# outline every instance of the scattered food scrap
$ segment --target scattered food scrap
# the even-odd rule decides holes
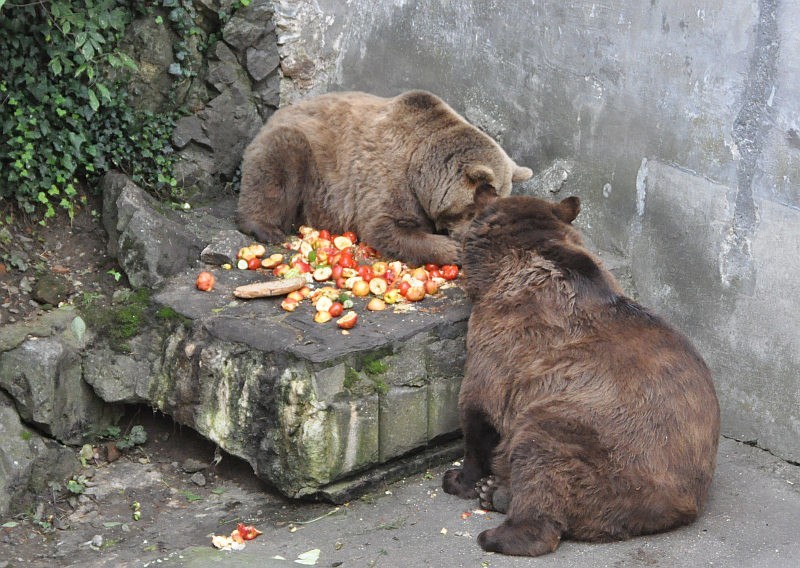
[[[315,565],[319,559],[320,553],[321,553],[320,549],[313,549],[298,555],[298,556],[294,563],[304,565]],[[272,559],[277,560],[287,560],[285,557],[278,555],[272,557]]]
[[[196,281],[196,286],[198,290],[203,291],[212,291],[215,283],[215,276],[211,273],[207,271],[203,271],[198,274]]]
[[[222,550],[242,550],[245,546],[245,542],[253,539],[263,533],[251,525],[247,525],[239,523],[236,528],[231,532],[230,536],[220,535],[212,535],[212,545],[216,548]]]
[[[321,552],[320,549],[313,549],[301,554],[300,554],[294,562],[298,564],[305,565],[315,565],[319,558]]]

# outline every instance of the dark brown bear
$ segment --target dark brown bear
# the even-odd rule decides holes
[[[512,182],[531,178],[532,170],[517,166],[494,140],[467,122],[439,98],[425,91],[412,91],[391,99],[357,92],[332,93],[311,98],[277,111],[247,148],[244,154],[238,212],[239,229],[267,243],[282,240],[292,227],[305,223],[337,233],[352,231],[384,255],[416,264],[428,262],[447,264],[458,261],[460,237],[474,215],[475,195],[509,196]]]
[[[590,541],[610,541],[666,530],[694,521],[705,502],[714,470],[719,432],[719,406],[708,368],[686,337],[657,316],[624,295],[615,280],[585,248],[572,223],[581,206],[574,196],[555,204],[528,196],[494,200],[477,215],[465,236],[463,258],[467,292],[474,305],[469,324],[466,368],[459,405],[465,444],[464,468],[445,472],[444,491],[465,498],[479,497],[484,506],[508,513],[502,525],[479,534],[481,548],[506,554],[535,556],[554,551],[562,538]]]

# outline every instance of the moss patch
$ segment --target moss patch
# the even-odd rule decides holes
[[[348,390],[352,390],[360,380],[360,375],[355,369],[351,367],[346,367],[345,374],[343,383],[343,387]]]
[[[346,367],[343,384],[343,388],[352,393],[356,391],[372,392],[382,395],[387,393],[389,388],[384,376],[389,367],[380,355],[365,356],[362,360],[356,362],[356,367],[360,367],[360,370],[350,366]],[[359,387],[363,378],[369,379],[368,383],[360,388]]]
[[[150,302],[150,291],[146,288],[141,288],[131,293],[123,305],[116,305],[108,306],[93,296],[85,295],[79,309],[85,321],[99,333],[107,337],[110,345],[115,350],[126,353],[131,351],[128,340],[138,335],[142,327],[149,320]]]
[[[363,359],[362,364],[362,368],[372,383],[373,388],[376,393],[380,395],[385,395],[388,391],[389,387],[383,376],[387,372],[388,366],[381,356],[368,356]]]
[[[373,376],[384,374],[388,368],[387,364],[381,359],[376,357],[371,358],[366,358],[363,362],[363,369],[368,375]]]
[[[380,377],[371,376],[370,378],[373,384],[373,387],[376,393],[380,395],[384,395],[388,393],[389,387],[387,383]]]
[[[171,322],[184,323],[190,320],[170,307],[165,306],[156,311],[155,316],[160,320],[167,322]]]

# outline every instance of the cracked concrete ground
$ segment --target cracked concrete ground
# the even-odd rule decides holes
[[[522,566],[587,568],[656,566],[679,567],[723,566],[727,568],[763,567],[778,568],[799,566],[800,550],[797,528],[800,524],[800,467],[789,464],[762,450],[724,438],[720,446],[717,472],[707,508],[695,524],[672,532],[608,544],[589,544],[565,541],[554,554],[535,559],[506,557],[483,552],[474,540],[479,532],[500,523],[502,514],[462,514],[476,510],[476,503],[464,501],[441,492],[440,486],[443,467],[389,486],[372,497],[338,508],[331,507],[321,519],[318,510],[303,524],[262,527],[264,534],[239,551],[223,552],[208,547],[190,548],[159,559],[162,566],[291,567],[301,554],[319,548],[318,566],[365,567],[369,566],[404,567],[416,566],[500,568]]]

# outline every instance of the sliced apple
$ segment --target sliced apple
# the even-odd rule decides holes
[[[313,275],[314,280],[318,282],[322,282],[326,281],[330,279],[332,275],[332,269],[327,266],[319,267],[314,270]]]
[[[347,313],[337,320],[337,324],[340,328],[345,329],[352,329],[356,325],[358,318],[358,314],[353,311],[348,311]]]
[[[364,297],[370,294],[370,283],[360,279],[353,282],[352,288],[352,292],[354,296],[360,297]]]
[[[316,323],[325,323],[332,320],[332,315],[327,311],[317,311],[313,318]]]
[[[341,235],[334,237],[333,242],[334,246],[339,250],[344,250],[349,248],[353,246],[353,242],[347,237]]]
[[[375,277],[370,280],[369,285],[369,289],[372,294],[379,297],[383,296],[387,289],[388,285],[385,279],[381,277]]]

